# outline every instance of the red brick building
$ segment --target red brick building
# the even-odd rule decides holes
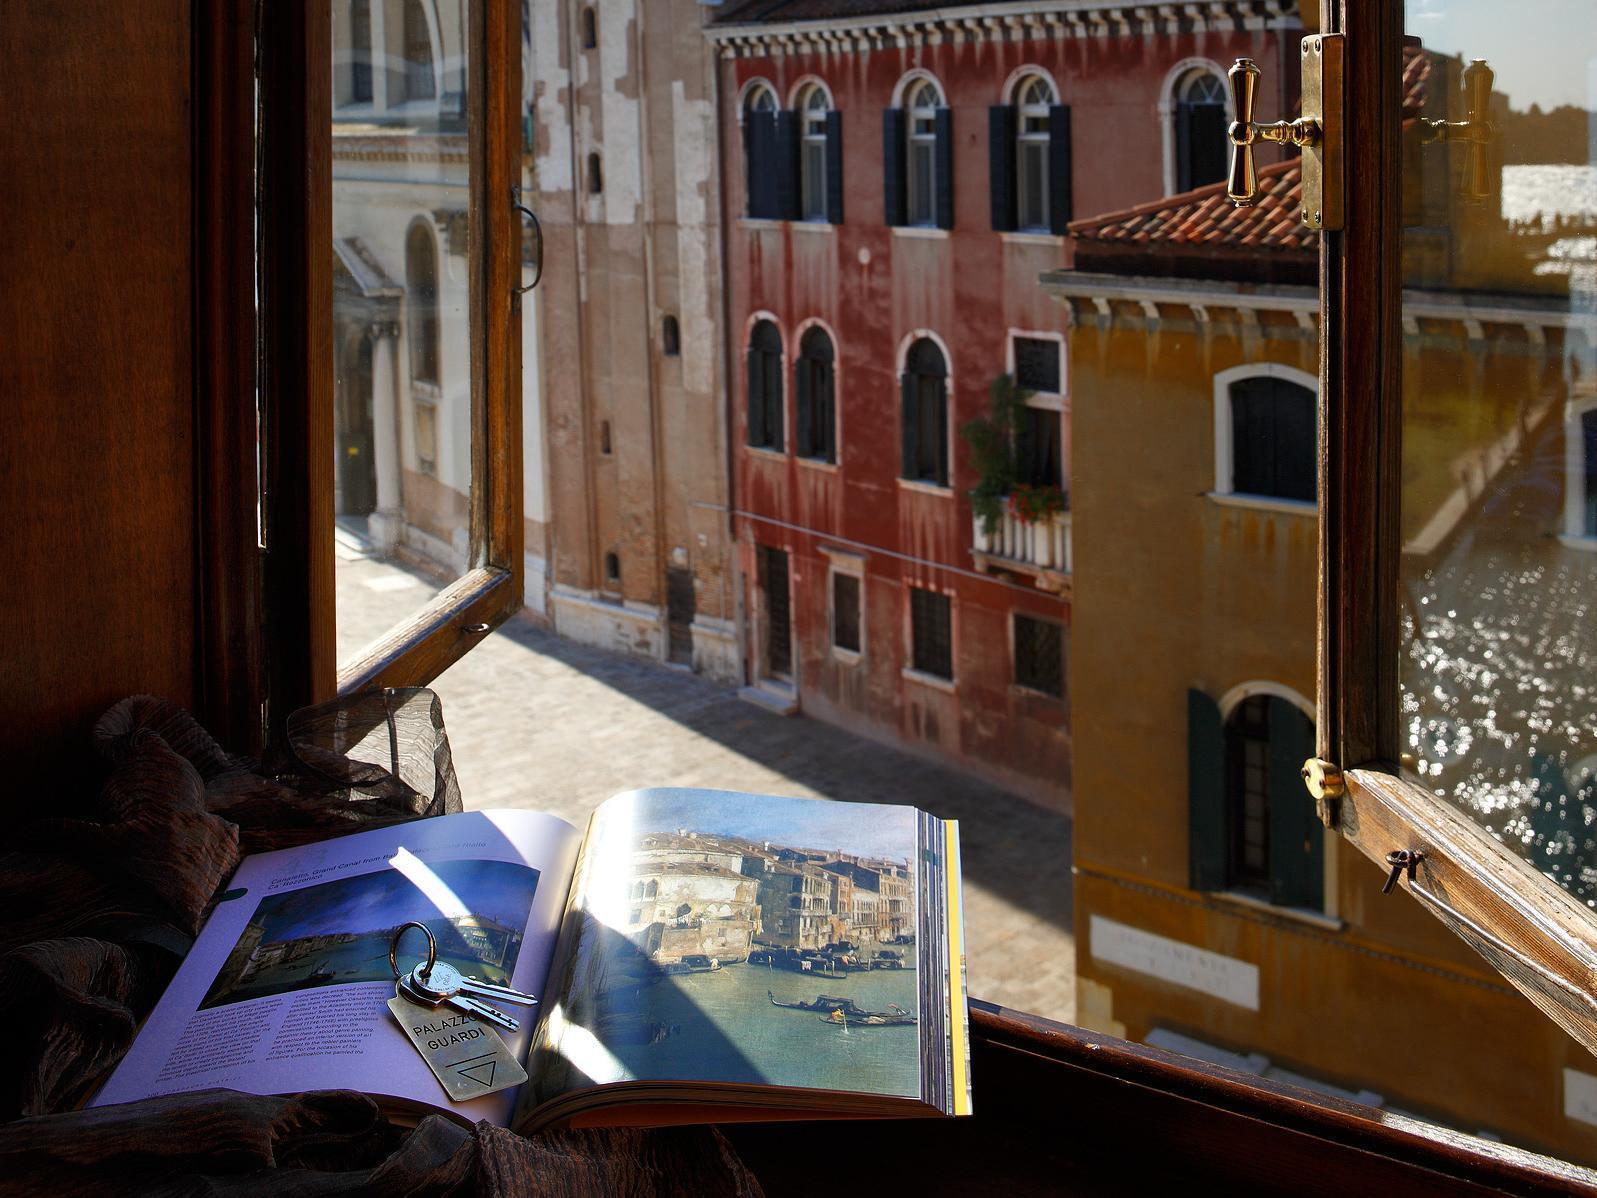
[[[1295,60],[1303,26],[1291,0],[1159,5],[1041,3],[1023,15],[996,4],[937,10],[833,0],[749,0],[717,15],[708,32],[720,52],[719,104],[726,259],[729,418],[746,676],[751,696],[956,761],[1050,805],[1069,805],[1070,408],[1065,311],[1040,291],[1038,275],[1063,264],[1065,226],[1072,217],[1124,207],[1224,175],[1225,67],[1248,55],[1274,80],[1277,62]],[[1011,478],[985,478],[960,428],[989,412],[989,385],[1009,371],[1034,392],[1015,416]],[[1007,491],[991,524],[972,516],[971,489]],[[1029,483],[1035,521],[1015,520],[1014,483]]]

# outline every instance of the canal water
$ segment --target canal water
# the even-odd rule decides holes
[[[783,1001],[813,1001],[819,994],[851,998],[862,1009],[884,1012],[892,1002],[919,1015],[914,969],[853,973],[841,978],[817,977],[788,970],[744,963],[707,973],[675,975],[635,993],[635,1016],[629,1018],[608,1002],[617,1028],[642,1021],[645,1034],[617,1037],[645,1042],[617,1044],[601,1030],[600,1035],[636,1076],[773,1084],[920,1097],[919,1026],[841,1027],[828,1023],[820,1013],[773,1007],[767,990]]]

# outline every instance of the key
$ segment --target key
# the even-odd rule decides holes
[[[452,966],[445,962],[437,962],[430,971],[420,964],[409,975],[416,987],[427,991],[443,993],[463,992],[472,997],[512,1002],[522,1005],[534,1005],[539,1001],[534,995],[509,987],[483,981],[473,976],[463,976]]]
[[[460,992],[444,992],[419,985],[415,981],[413,975],[406,975],[397,982],[396,989],[407,998],[416,1003],[433,1007],[446,1006],[492,1023],[511,1031],[519,1030],[520,1023],[487,1003]]]

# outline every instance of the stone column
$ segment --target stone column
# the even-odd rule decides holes
[[[372,539],[379,552],[387,556],[397,545],[403,525],[401,503],[400,414],[396,384],[397,326],[390,324],[372,325],[372,394],[377,505],[369,523]]]

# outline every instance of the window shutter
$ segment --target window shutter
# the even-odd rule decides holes
[[[747,441],[750,446],[762,446],[766,444],[765,412],[766,404],[763,392],[764,378],[762,354],[751,346],[746,355],[748,428]]]
[[[837,226],[844,222],[842,111],[833,109],[827,112],[825,127],[826,194],[826,209],[828,222]]]
[[[936,409],[936,477],[939,484],[945,486],[949,485],[949,440],[948,431],[951,397],[946,379],[940,379],[938,385],[940,402]]]
[[[1225,888],[1227,831],[1226,825],[1224,739],[1223,726],[1217,703],[1201,690],[1188,689],[1189,873],[1191,887],[1202,892]]]
[[[1189,187],[1196,187],[1220,181],[1227,177],[1229,163],[1226,112],[1223,105],[1212,103],[1189,105],[1188,159],[1190,176]]]
[[[776,219],[796,220],[802,217],[799,184],[799,160],[798,113],[783,110],[775,115],[775,161]]]
[[[1014,108],[1008,105],[996,105],[989,108],[989,166],[992,228],[996,231],[1013,231],[1016,227],[1016,206],[1015,183],[1016,173],[1015,150],[1016,122]]]
[[[916,402],[916,376],[907,371],[900,375],[901,394],[901,477],[908,479],[917,478],[916,447],[918,443],[918,406]]]
[[[835,394],[835,366],[829,362],[822,368],[818,368],[812,377],[812,403],[819,404],[820,425],[825,461],[835,464],[837,460]]]
[[[1073,215],[1071,113],[1069,105],[1053,105],[1049,111],[1049,144],[1048,153],[1049,211],[1050,229],[1055,234],[1064,235]]]
[[[814,399],[812,383],[812,362],[801,354],[795,364],[795,387],[796,409],[795,452],[802,457],[813,457],[816,451],[811,432],[814,415],[812,407]]]
[[[1193,187],[1192,143],[1193,139],[1192,105],[1181,101],[1176,107],[1175,116],[1176,146],[1176,192],[1185,192]]]
[[[950,229],[954,227],[953,113],[951,108],[942,107],[937,109],[934,122],[935,142],[935,199],[937,228]]]
[[[892,228],[906,224],[905,201],[905,113],[899,108],[888,108],[883,111],[883,169],[884,223]]]
[[[1269,854],[1271,878],[1271,901],[1277,905],[1315,909],[1323,909],[1323,873],[1324,831],[1300,774],[1305,760],[1313,756],[1315,747],[1313,724],[1289,701],[1271,696],[1266,704],[1269,735]]]
[[[758,219],[775,219],[779,217],[776,173],[777,163],[777,137],[776,114],[767,112],[749,114],[749,216]]]

